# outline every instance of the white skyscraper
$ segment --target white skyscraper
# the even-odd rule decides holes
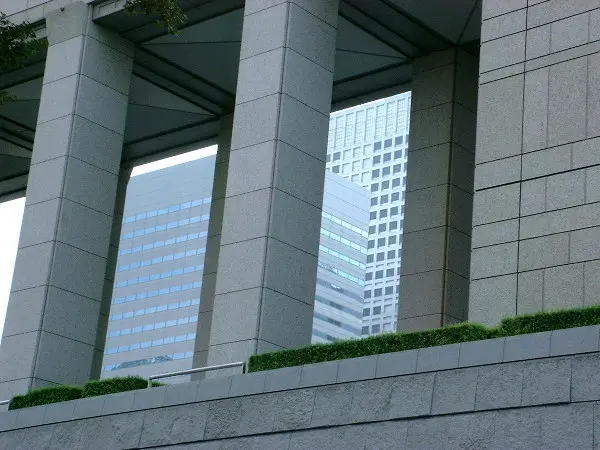
[[[395,330],[397,318],[405,193],[411,93],[408,92],[331,114],[330,122],[327,161],[327,169],[369,190],[371,194],[368,249],[365,279],[362,336]]]

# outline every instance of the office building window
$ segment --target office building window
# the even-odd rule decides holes
[[[389,295],[394,293],[394,286],[389,286],[385,287],[385,295]]]
[[[389,188],[389,183],[391,182],[387,181],[383,181],[381,184],[381,189],[384,190]]]
[[[399,193],[397,192],[393,192],[395,193],[392,193],[391,197],[391,201],[393,202],[395,201],[399,201]]]
[[[365,280],[368,281],[372,280],[373,277],[373,273],[372,272],[369,272],[365,273]]]
[[[370,240],[369,239],[367,248],[370,249],[374,248],[375,246],[375,240]]]
[[[400,185],[400,179],[397,178],[392,180],[392,186],[393,188],[401,186]]]
[[[378,230],[381,234],[381,232],[385,232],[387,229],[387,224],[385,223],[381,223],[383,224],[379,224]]]
[[[383,278],[383,270],[379,270],[375,272],[375,279],[379,279]]]
[[[332,168],[332,172],[335,173],[339,173],[340,171],[340,167],[338,164],[337,166],[333,166]]]
[[[375,220],[377,218],[377,214],[376,211],[372,211],[371,213],[370,211],[370,220]]]
[[[387,162],[391,160],[392,154],[391,152],[389,153],[384,154],[383,161],[383,162]]]
[[[402,145],[403,141],[403,136],[399,136],[395,138],[395,145]]]
[[[371,192],[377,192],[379,189],[379,184],[377,183],[373,183],[375,184],[371,184]]]
[[[385,176],[390,175],[390,167],[384,167],[382,170],[382,176]]]
[[[397,236],[393,235],[394,236],[389,236],[388,240],[388,244],[391,245],[396,244],[397,240]]]
[[[398,207],[396,206],[397,207],[392,207],[390,210],[390,216],[392,217],[397,215],[398,213]]]
[[[395,269],[393,268],[389,269],[387,269],[386,272],[386,277],[390,277],[394,276],[395,272]]]
[[[376,325],[372,325],[371,330],[372,328],[372,333],[379,333],[380,331],[380,325],[378,324],[374,324]]]
[[[392,139],[388,139],[386,140],[385,140],[384,144],[384,148],[388,148],[392,146],[393,144],[393,143]]]
[[[377,306],[373,307],[373,315],[377,315],[381,314],[381,306]]]
[[[380,218],[384,218],[388,216],[388,211],[387,209],[383,209],[379,211],[379,216]]]
[[[381,156],[379,155],[373,156],[373,160],[372,158],[373,165],[381,163]]]
[[[374,261],[374,255],[372,254],[368,255],[367,256],[367,263],[373,263]]]
[[[380,170],[378,169],[376,169],[372,171],[371,174],[372,179],[374,179],[379,178],[380,174]]]
[[[384,204],[388,202],[388,194],[384,194],[386,195],[382,195],[380,199],[380,204]]]
[[[389,229],[390,231],[395,230],[398,228],[398,222],[396,221],[391,221],[389,224]]]
[[[335,161],[339,161],[341,157],[341,153],[339,152],[335,152],[333,155],[333,159],[334,163]]]
[[[381,253],[377,253],[376,260],[378,262],[383,261],[385,258],[385,252],[379,252]]]
[[[371,200],[371,206],[374,206],[378,204],[378,197],[372,197]]]
[[[377,242],[377,244],[378,248],[384,246],[385,246],[385,238],[379,238]]]
[[[369,227],[369,235],[375,234],[376,230],[376,226],[374,225],[370,226]]]
[[[369,333],[369,326],[363,326],[362,329],[361,334],[364,335],[368,335]]]
[[[363,317],[366,317],[370,315],[370,308],[364,308],[363,311]]]
[[[380,151],[382,147],[381,142],[375,142],[373,148],[374,151]]]
[[[372,292],[369,290],[365,290],[364,293],[364,297],[365,299],[370,298],[371,298],[371,296]]]
[[[390,250],[387,255],[387,259],[394,259],[396,256],[396,251],[394,250]],[[394,270],[392,268],[392,276]]]

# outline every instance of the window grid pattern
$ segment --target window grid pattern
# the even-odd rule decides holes
[[[330,121],[330,130],[337,136],[352,135],[342,145],[336,142],[336,148],[328,147],[328,156],[336,152],[340,155],[335,161],[331,156],[327,158],[327,169],[335,172],[334,167],[341,176],[366,188],[371,192],[371,203],[367,255],[364,308],[370,312],[363,319],[362,336],[396,330],[401,256],[409,133],[410,93],[406,93],[351,109],[332,114]],[[353,150],[351,159],[344,157],[349,149]],[[344,174],[343,167],[350,167]],[[357,152],[356,145],[360,145]]]

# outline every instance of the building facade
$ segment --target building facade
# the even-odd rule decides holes
[[[364,292],[364,304],[361,334],[366,335],[395,331],[397,322],[400,272],[404,215],[411,93],[402,94],[331,114],[327,155],[327,169],[370,191],[370,203],[366,268]]]
[[[128,185],[104,355],[102,374],[103,378],[133,374],[148,375],[191,368],[198,317],[207,238],[215,155],[131,178]],[[313,342],[330,342],[334,340],[356,338],[360,335],[366,255],[369,198],[367,191],[332,173],[327,173],[326,180],[312,338]],[[184,376],[174,381],[186,381]]]

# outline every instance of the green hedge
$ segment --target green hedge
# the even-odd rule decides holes
[[[587,307],[568,309],[549,312],[542,312],[534,314],[505,318],[497,328],[499,336],[509,336],[562,329],[594,325],[600,324],[600,305]]]
[[[298,349],[286,350],[252,356],[249,361],[248,372],[254,372],[292,366],[314,363],[408,350],[471,341],[486,339],[491,337],[492,332],[483,326],[478,324],[465,323],[431,330],[408,333],[390,333],[357,340],[340,341],[329,344],[317,344]]]
[[[15,396],[11,400],[9,404],[9,410],[25,408],[47,404],[72,400],[81,398],[83,393],[83,388],[72,386],[55,386],[53,387],[48,387],[31,390],[28,394]]]
[[[254,372],[314,363],[386,353],[463,342],[532,333],[600,324],[600,306],[536,313],[536,314],[505,318],[498,327],[490,328],[477,324],[467,323],[412,333],[390,333],[358,340],[339,341],[329,344],[317,344],[298,349],[287,350],[251,356],[248,365],[248,372]]]
[[[137,376],[127,376],[129,377],[113,378],[102,380],[91,380],[84,386],[82,397],[91,397],[116,393],[148,388],[148,380]],[[153,386],[160,386],[161,384],[153,381]]]

